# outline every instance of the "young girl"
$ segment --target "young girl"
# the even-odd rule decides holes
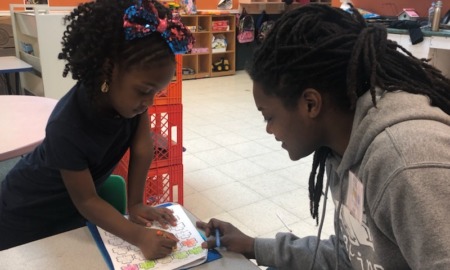
[[[368,26],[355,9],[352,14],[323,5],[308,5],[282,15],[261,46],[256,50],[249,73],[253,83],[253,94],[256,105],[267,122],[267,132],[276,138],[294,161],[315,152],[312,171],[309,183],[312,216],[317,220],[319,203],[323,188],[323,176],[326,168],[328,179],[324,186],[325,194],[330,190],[336,206],[335,235],[328,240],[319,241],[320,237],[311,236],[300,238],[288,233],[278,233],[275,239],[252,238],[245,235],[231,224],[214,219],[207,224],[200,222],[198,226],[205,229],[208,236],[219,227],[222,245],[231,251],[240,252],[251,258],[256,258],[258,264],[284,269],[450,269],[450,227],[448,223],[450,212],[449,196],[450,190],[450,80],[424,61],[415,58],[394,42],[388,40],[385,26]],[[215,242],[209,240],[205,245],[213,248]]]
[[[171,20],[171,13],[156,1],[137,2],[120,0],[99,0],[79,5],[66,19],[68,25],[63,37],[63,48],[59,58],[67,61],[63,75],[70,73],[77,83],[58,103],[49,119],[46,129],[46,138],[33,152],[21,159],[6,177],[2,185],[0,211],[0,250],[83,226],[86,219],[140,248],[148,259],[163,257],[170,253],[177,242],[169,238],[157,237],[156,231],[144,228],[153,220],[174,225],[175,217],[166,209],[159,209],[144,205],[142,201],[145,180],[153,155],[153,148],[146,108],[152,105],[155,94],[167,86],[175,72],[175,53],[184,53],[192,47],[193,37],[179,20]],[[97,195],[96,190],[109,176],[127,149],[131,149],[128,186],[128,201],[129,221],[110,205]]]

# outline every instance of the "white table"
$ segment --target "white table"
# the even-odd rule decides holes
[[[108,270],[108,267],[101,254],[88,228],[84,227],[46,238],[9,249],[0,252],[0,269],[17,270],[27,269],[40,270],[58,269],[69,270],[91,269],[94,270]],[[223,270],[227,269],[246,270],[261,270],[257,266],[240,254],[220,250],[222,258],[196,267],[194,269],[203,270]]]
[[[20,79],[19,76],[19,72],[26,72],[31,71],[33,70],[32,66],[18,58],[14,56],[3,56],[5,57],[0,57],[0,74],[4,75],[6,80],[8,90],[9,94],[20,94],[19,83]],[[9,73],[14,73],[15,75],[15,90],[14,93],[11,87],[9,77]]]
[[[36,146],[42,142],[45,136],[45,128],[49,117],[57,102],[57,100],[41,97],[17,95],[0,95],[0,161],[9,159],[23,155],[32,151]]]

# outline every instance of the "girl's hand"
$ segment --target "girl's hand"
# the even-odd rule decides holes
[[[129,207],[129,216],[130,220],[138,224],[143,225],[147,227],[151,226],[153,221],[159,222],[162,227],[167,229],[168,225],[176,226],[176,219],[174,215],[172,210],[164,207],[158,208],[153,207],[141,204],[136,204],[136,205]]]
[[[213,218],[207,223],[199,221],[196,222],[197,227],[204,230],[208,240],[202,244],[202,248],[212,248],[216,247],[215,232],[216,229],[219,229],[221,237],[220,238],[221,246],[226,247],[228,251],[240,253],[247,257],[249,259],[255,259],[254,243],[255,239],[246,235],[230,223],[219,220]]]
[[[143,228],[139,236],[140,241],[137,246],[142,252],[145,258],[149,260],[161,258],[166,256],[176,250],[177,246],[178,239],[172,234],[168,232],[163,231],[154,229],[149,229]]]

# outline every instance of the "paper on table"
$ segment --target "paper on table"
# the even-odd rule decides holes
[[[136,246],[132,245],[118,237],[107,232],[99,227],[97,228],[107,251],[113,264],[114,269],[121,270],[137,270],[142,269],[163,270],[188,268],[202,263],[207,260],[207,249],[202,249],[201,244],[203,240],[199,233],[180,205],[171,205],[166,208],[172,209],[177,220],[177,226],[165,230],[174,234],[179,240],[176,251],[164,258],[153,260],[146,260],[141,252]],[[155,226],[151,227],[161,229],[161,227]]]

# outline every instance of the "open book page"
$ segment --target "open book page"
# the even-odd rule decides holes
[[[202,249],[201,244],[203,240],[199,233],[184,211],[181,205],[171,205],[167,207],[174,211],[174,215],[177,219],[177,226],[164,229],[174,234],[179,240],[176,251],[166,257],[155,260],[146,260],[141,252],[137,247],[126,242],[120,238],[107,232],[99,227],[97,228],[107,251],[111,259],[114,269],[119,270],[139,270],[143,269],[150,270],[159,270],[182,269],[203,263],[207,258],[207,249]],[[158,226],[152,226],[153,228],[165,230]]]

